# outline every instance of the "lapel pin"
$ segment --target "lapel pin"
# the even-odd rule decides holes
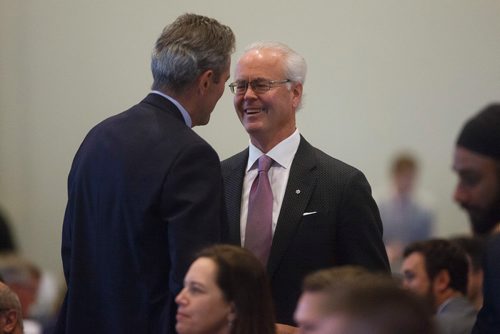
[[[300,194],[301,192],[300,188],[299,190],[298,188],[296,191],[296,194]]]

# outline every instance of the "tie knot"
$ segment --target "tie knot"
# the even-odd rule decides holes
[[[273,161],[270,157],[266,155],[262,155],[258,160],[258,170],[259,172],[263,171],[268,172],[270,168]]]

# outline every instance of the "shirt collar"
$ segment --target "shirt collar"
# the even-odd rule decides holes
[[[151,93],[156,94],[157,94],[166,98],[172,102],[179,110],[186,124],[189,128],[192,128],[192,121],[190,116],[186,109],[176,100],[162,92],[156,90],[152,90]]]
[[[277,163],[281,166],[286,169],[290,169],[294,157],[300,143],[300,134],[297,128],[293,134],[288,137],[279,143],[268,152],[265,154],[270,157]],[[246,171],[248,172],[254,165],[256,161],[264,153],[250,142],[249,145],[249,156]]]

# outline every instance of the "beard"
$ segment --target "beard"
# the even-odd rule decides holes
[[[463,204],[462,208],[467,211],[470,220],[472,231],[475,235],[484,236],[490,234],[495,227],[500,223],[500,163],[497,166],[497,179],[495,192],[492,200],[489,204],[484,207],[480,207],[476,205],[471,205]]]
[[[490,205],[485,208],[475,208],[466,206],[464,209],[467,210],[470,220],[472,228],[474,234],[479,235],[486,235],[490,233],[500,221],[500,187],[499,185],[494,201]]]
[[[433,292],[433,284],[430,284],[430,285],[425,295],[422,296],[422,298],[424,302],[433,312],[434,313],[436,313],[439,306],[440,305],[436,305],[436,298]]]

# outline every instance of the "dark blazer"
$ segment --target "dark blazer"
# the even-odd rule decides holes
[[[371,189],[364,175],[358,170],[334,158],[311,146],[302,136],[300,144],[292,164],[286,189],[274,236],[267,268],[271,282],[278,323],[293,324],[293,314],[301,289],[302,281],[305,275],[316,270],[329,267],[350,264],[363,266],[373,270],[381,270],[389,272],[389,266],[382,238],[382,224],[377,207],[371,195]],[[240,244],[240,212],[242,187],[248,156],[247,149],[222,162],[222,167],[229,226],[229,243]]]
[[[500,251],[500,235],[494,235],[488,240],[483,261],[484,278],[483,285],[483,293],[484,297],[483,306],[477,315],[477,319],[472,332],[474,334],[496,334],[500,333],[500,263],[499,259]]]
[[[68,289],[58,321],[56,333],[153,333],[174,333],[175,319],[174,297],[181,290],[184,275],[191,261],[194,252],[207,245],[220,241],[223,200],[219,158],[214,150],[185,124],[180,111],[168,100],[156,94],[150,94],[140,103],[128,110],[101,122],[89,132],[75,156],[68,181],[68,202],[64,219],[62,242],[62,258]]]

